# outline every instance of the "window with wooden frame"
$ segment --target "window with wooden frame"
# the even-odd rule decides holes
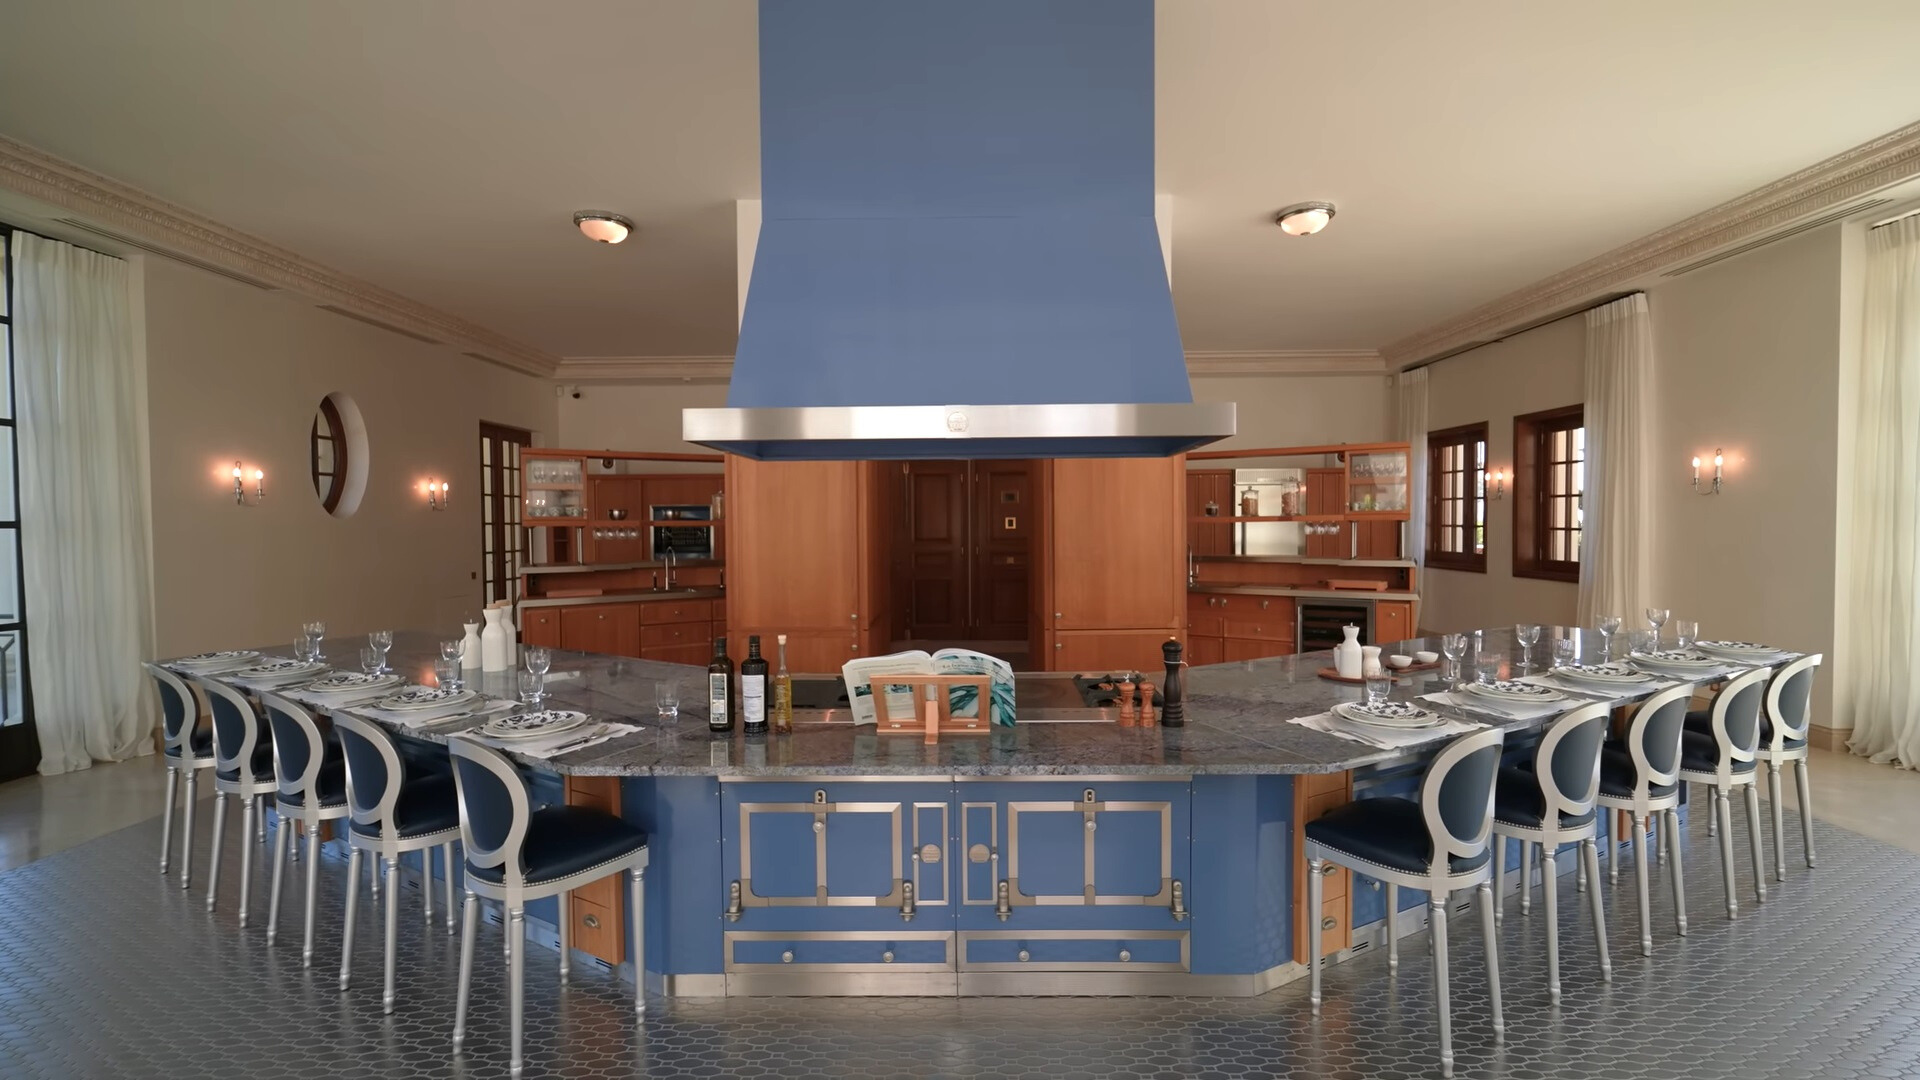
[[[1488,425],[1483,422],[1428,433],[1427,440],[1428,478],[1425,563],[1429,568],[1486,572],[1484,479]]]
[[[1572,582],[1578,582],[1584,527],[1585,436],[1583,406],[1577,405],[1515,417],[1514,520],[1513,576]]]

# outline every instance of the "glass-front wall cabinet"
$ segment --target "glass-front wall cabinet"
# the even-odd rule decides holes
[[[1405,449],[1349,453],[1347,463],[1347,513],[1352,514],[1383,514],[1406,515],[1410,509],[1410,489],[1409,452]]]

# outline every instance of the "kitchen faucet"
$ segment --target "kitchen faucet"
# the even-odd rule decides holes
[[[664,554],[665,580],[665,587],[667,591],[674,591],[674,577],[675,553],[670,547]]]

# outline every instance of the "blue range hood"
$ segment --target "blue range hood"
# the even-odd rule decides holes
[[[1234,434],[1234,405],[1193,403],[1153,214],[1153,4],[1147,0],[760,0],[763,218],[726,408],[684,410],[687,441],[763,460],[1167,456]]]

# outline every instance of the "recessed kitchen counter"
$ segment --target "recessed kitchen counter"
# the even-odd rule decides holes
[[[582,596],[558,597],[538,597],[522,599],[519,603],[522,609],[597,604],[674,601],[724,598],[725,592],[723,587],[702,587],[669,591],[657,590]]]
[[[1189,586],[1189,594],[1216,594],[1291,597],[1364,601],[1418,601],[1418,593],[1398,591],[1375,591],[1351,589],[1340,590],[1269,585],[1243,585],[1198,583]]]

